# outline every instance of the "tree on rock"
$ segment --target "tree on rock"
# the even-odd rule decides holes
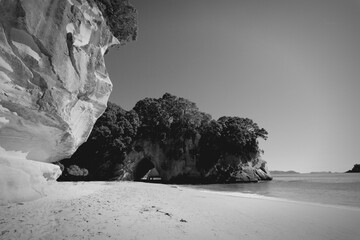
[[[254,152],[258,151],[258,145],[257,138],[262,138],[266,140],[268,134],[266,130],[262,128],[260,129],[257,124],[250,119],[246,118],[234,117],[222,117],[218,119],[218,123],[222,126],[221,139],[221,151],[237,155],[246,152]]]
[[[93,0],[97,5],[107,22],[113,35],[123,44],[137,39],[137,12],[135,8],[130,4],[128,0]]]
[[[217,120],[212,120],[210,115],[200,111],[194,102],[166,93],[160,98],[146,98],[137,102],[132,111],[126,111],[113,103],[108,103],[108,107],[103,115],[98,119],[88,140],[77,151],[71,158],[63,161],[66,176],[70,179],[73,174],[77,179],[84,178],[90,180],[107,180],[121,178],[132,173],[134,164],[138,160],[143,161],[136,158],[151,159],[156,158],[159,164],[148,164],[157,167],[158,172],[176,173],[178,176],[170,176],[179,181],[186,181],[189,176],[210,182],[226,182],[235,180],[237,175],[241,177],[251,175],[251,179],[256,179],[253,172],[242,173],[242,165],[251,161],[257,166],[262,152],[258,145],[258,138],[267,139],[267,131],[259,126],[250,119],[237,117],[222,117]],[[137,171],[135,178],[141,178],[143,173]],[[159,151],[162,155],[156,155]]]
[[[112,177],[111,166],[115,166],[117,164],[121,164],[127,152],[129,152],[132,148],[133,138],[136,136],[138,127],[140,122],[137,113],[134,111],[127,112],[115,104],[109,102],[106,110],[102,116],[97,121],[87,141],[82,145],[79,148],[70,159],[63,160],[62,164],[68,165],[75,164],[88,170],[88,174],[85,179],[107,180]]]
[[[146,98],[138,102],[133,109],[138,113],[141,124],[138,136],[140,138],[146,138],[163,141],[167,139],[189,138],[194,136],[199,133],[199,129],[202,123],[210,120],[211,116],[207,114],[200,112],[195,103],[192,102],[186,99],[177,97],[166,92],[160,99]]]

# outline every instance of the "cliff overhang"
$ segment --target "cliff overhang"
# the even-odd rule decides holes
[[[120,41],[114,37],[98,6],[94,1],[78,0],[51,0],[47,1],[27,0],[2,0],[0,14],[0,194],[0,202],[21,201],[37,198],[44,194],[43,190],[47,181],[56,179],[61,173],[60,168],[50,163],[70,156],[88,137],[96,120],[105,110],[112,89],[112,85],[105,67],[104,55],[110,46],[119,45]]]

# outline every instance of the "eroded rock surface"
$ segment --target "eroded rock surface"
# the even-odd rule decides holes
[[[118,180],[140,180],[151,168],[155,168],[164,182],[189,183],[219,183],[242,182],[254,182],[262,180],[271,180],[272,176],[268,170],[266,161],[262,160],[259,154],[252,156],[237,156],[229,154],[221,158],[215,166],[208,170],[200,169],[197,166],[197,159],[196,148],[198,148],[198,138],[184,140],[184,146],[180,149],[176,149],[180,152],[176,158],[173,157],[175,149],[172,146],[171,141],[165,144],[147,140],[140,140],[136,142],[135,150],[128,155],[116,174],[119,176]]]
[[[63,159],[71,155],[87,138],[96,120],[105,110],[107,101],[113,87],[107,74],[103,57],[108,47],[119,42],[111,33],[96,5],[83,0],[0,0],[0,140],[0,202],[13,201],[20,201],[37,197],[42,194],[42,184],[49,179],[56,179],[61,172],[59,167],[48,163]]]

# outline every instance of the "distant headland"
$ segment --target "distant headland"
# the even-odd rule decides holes
[[[347,171],[346,173],[360,173],[360,164],[355,164],[353,168],[352,169]]]
[[[292,170],[286,171],[274,170],[269,172],[273,175],[280,174],[299,174],[301,173]]]

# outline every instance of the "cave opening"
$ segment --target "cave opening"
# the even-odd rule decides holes
[[[133,171],[133,176],[135,181],[147,181],[152,180],[156,178],[157,179],[159,178],[158,173],[155,167],[150,158],[142,158],[144,159],[140,160],[136,166]],[[154,174],[155,172],[155,176]]]

